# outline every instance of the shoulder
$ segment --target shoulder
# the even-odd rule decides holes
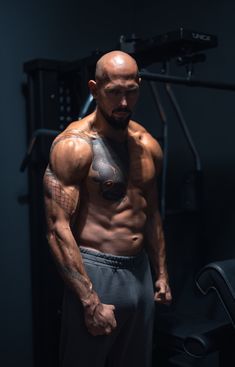
[[[158,142],[144,127],[138,123],[134,121],[131,121],[130,128],[130,130],[131,134],[135,136],[144,146],[151,154],[154,160],[157,165],[161,165],[163,154],[160,144]]]
[[[159,143],[158,142],[143,126],[138,123],[134,121],[131,121],[129,127],[129,131],[132,136],[143,145],[146,150],[150,153],[154,162],[157,176],[160,173],[162,165],[163,153]]]
[[[90,166],[92,157],[92,153],[89,134],[87,130],[82,128],[82,126],[78,127],[78,124],[73,123],[63,132],[56,137],[52,144],[50,154],[50,158],[49,165],[51,170],[57,177],[59,179],[66,184],[71,184],[76,183],[80,180],[84,178]]]

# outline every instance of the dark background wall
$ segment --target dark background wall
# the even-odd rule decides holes
[[[233,1],[157,1],[146,1],[142,4],[135,1],[109,1],[93,2],[46,0],[48,1],[10,0],[0,2],[1,80],[0,88],[1,144],[1,165],[2,169],[1,188],[1,274],[0,278],[1,290],[0,313],[0,365],[9,367],[19,365],[32,366],[32,330],[31,307],[30,249],[28,207],[19,203],[19,196],[27,194],[27,175],[19,172],[19,167],[26,148],[26,119],[24,99],[21,88],[26,79],[22,67],[24,62],[37,58],[48,58],[62,60],[73,60],[87,56],[95,49],[107,50],[115,46],[121,34],[128,35],[134,33],[143,38],[152,36],[184,26],[188,28],[217,35],[219,39],[219,48],[207,52],[207,62],[196,67],[196,77],[201,78],[235,82],[234,62],[235,58],[234,43],[234,19],[235,5]],[[235,154],[234,143],[234,93],[194,88],[188,89],[180,86],[174,88],[202,161],[204,176],[203,246],[189,235],[184,237],[184,225],[180,224],[175,234],[177,240],[169,243],[169,268],[173,276],[171,281],[176,293],[177,307],[190,308],[194,299],[190,291],[192,284],[192,270],[209,261],[234,257],[234,212],[235,196],[233,187],[235,178],[234,169]],[[185,167],[193,168],[193,162],[170,105],[167,110],[170,124],[170,143],[168,185],[168,198],[177,196],[179,183],[176,179],[185,172]],[[144,82],[142,94],[135,117],[154,134],[158,131],[160,122],[147,87]],[[191,232],[185,227],[186,234]]]

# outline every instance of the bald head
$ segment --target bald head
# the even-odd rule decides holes
[[[138,67],[136,61],[128,54],[121,51],[114,51],[107,53],[100,58],[97,63],[96,66],[95,76],[96,82],[102,83],[111,79],[116,76],[118,77],[138,79]]]
[[[98,121],[103,121],[104,126],[118,130],[125,130],[128,125],[134,108],[138,99],[140,79],[138,73],[138,68],[135,60],[129,55],[121,51],[112,51],[102,56],[97,62],[96,69],[95,80],[89,80],[88,85],[91,93],[96,101],[97,108],[96,111],[96,118],[98,115]]]

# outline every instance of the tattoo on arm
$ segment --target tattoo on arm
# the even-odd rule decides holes
[[[87,281],[86,281],[84,276],[79,273],[78,271],[74,270],[67,266],[60,266],[61,271],[68,277],[71,279],[79,280],[81,282],[85,285],[86,285]]]
[[[44,180],[47,189],[50,196],[68,215],[72,215],[75,211],[77,203],[77,199],[74,198],[65,191],[63,187],[59,181],[49,168],[47,168],[45,173]]]
[[[65,277],[71,281],[79,281],[80,285],[80,290],[81,294],[80,296],[82,301],[84,301],[90,296],[93,291],[92,283],[88,282],[90,281],[84,277],[79,271],[71,269],[70,267],[60,265],[59,267],[61,271],[65,276]]]

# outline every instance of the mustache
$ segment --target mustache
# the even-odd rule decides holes
[[[123,112],[132,113],[130,112],[132,111],[127,108],[116,108],[118,109],[114,109],[113,112],[113,113],[118,112]]]

